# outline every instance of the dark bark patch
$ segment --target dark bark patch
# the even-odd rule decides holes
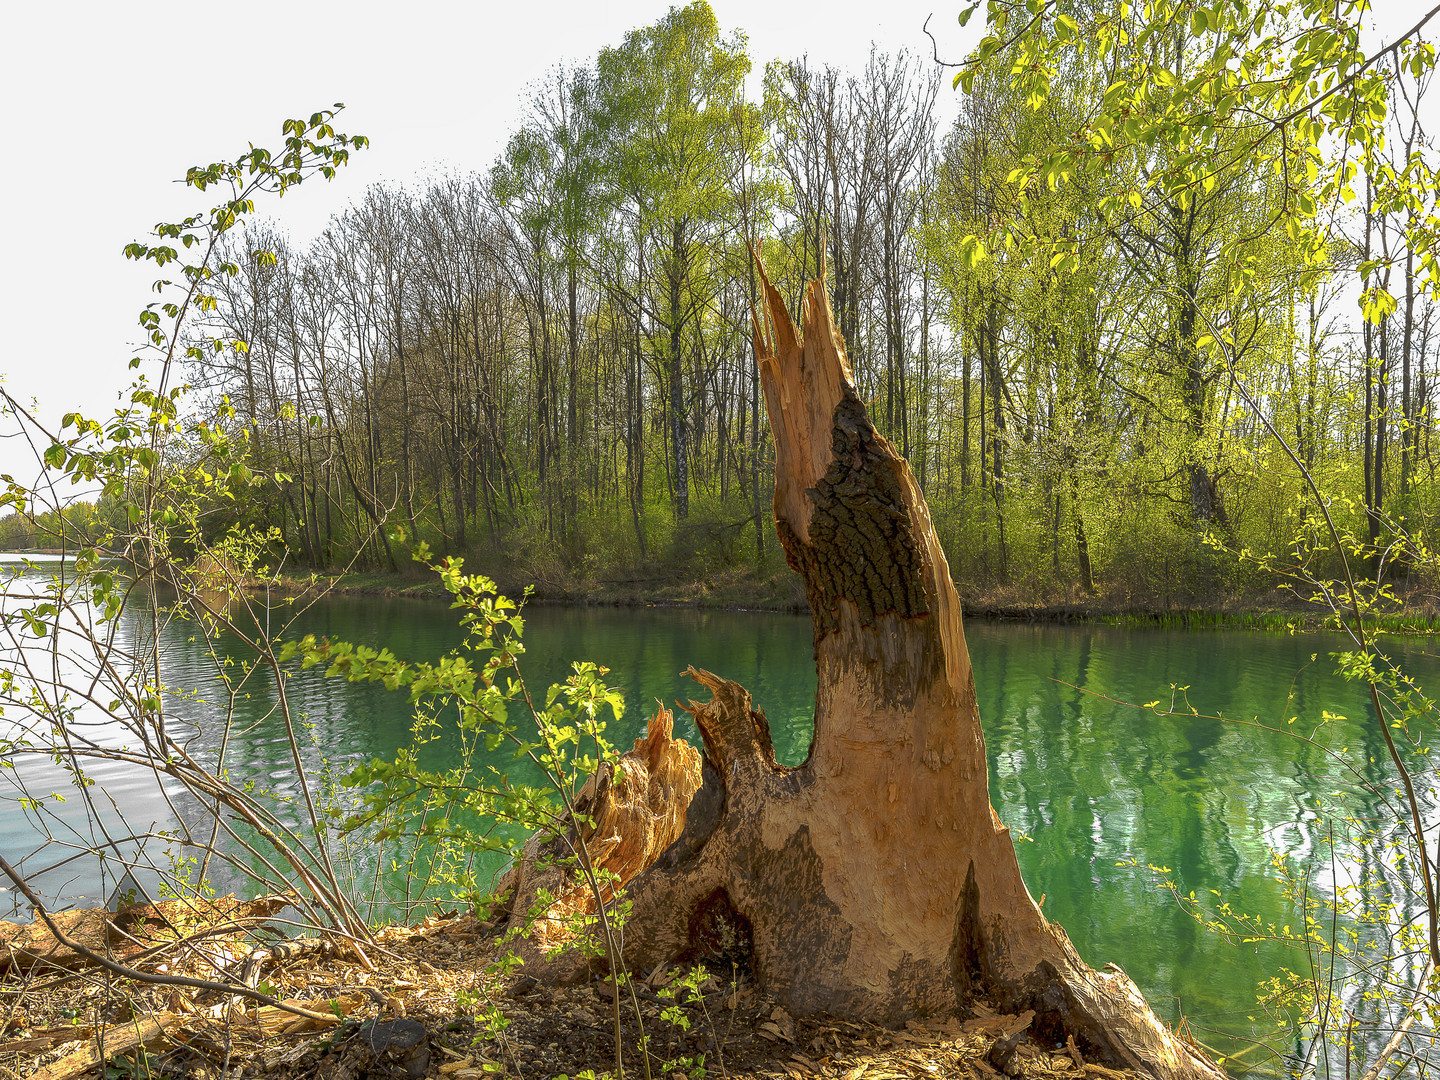
[[[800,827],[778,851],[757,843],[749,855],[749,883],[744,901],[756,931],[755,967],[760,984],[773,986],[793,1013],[806,1014],[827,1011],[843,1014],[857,1003],[836,999],[837,988],[846,984],[842,974],[851,949],[852,928],[825,891],[822,860],[812,846],[808,825]]]
[[[1067,1035],[1073,1038],[1084,1058],[1114,1068],[1135,1068],[1139,1062],[1134,1056],[1123,1052],[1117,1047],[1115,1033],[1104,1028],[1086,1007],[1081,1004],[1058,969],[1048,961],[1042,961],[1024,981],[1019,993],[1002,1008],[1031,1008],[1037,1012],[1034,1028],[1038,1037],[1048,1038],[1057,1043],[1065,1041]]]
[[[699,903],[690,921],[688,934],[689,946],[679,958],[684,962],[700,962],[718,971],[738,971],[749,975],[753,969],[753,931],[749,920],[739,912],[725,888],[719,888]]]
[[[807,545],[783,521],[777,522],[789,563],[805,580],[817,641],[839,625],[839,600],[848,600],[857,608],[862,626],[874,626],[881,616],[892,613],[911,618],[929,613],[923,573],[923,557],[912,531],[914,525],[901,478],[902,460],[880,439],[854,392],[847,387],[833,414],[831,466],[824,477],[808,492],[812,506]]]
[[[968,1007],[969,1003],[984,993],[984,977],[981,958],[984,946],[983,933],[980,923],[980,900],[973,859],[969,864],[965,884],[957,902],[955,929],[949,952],[951,976],[957,997],[962,1007]]]
[[[889,973],[889,992],[884,1007],[876,1013],[876,1018],[888,1023],[898,1024],[909,1019],[952,1015],[956,1011],[957,1000],[945,971],[932,962],[914,958],[907,953],[895,969]]]
[[[1037,1010],[1037,1014],[1031,1026],[1031,1031],[1035,1040],[1039,1045],[1048,1046],[1065,1045],[1068,1035],[1072,1034],[1067,1027],[1060,1012],[1053,1010]]]

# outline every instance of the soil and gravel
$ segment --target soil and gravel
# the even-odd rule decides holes
[[[260,1077],[288,1080],[541,1080],[617,1075],[615,990],[608,980],[555,988],[495,967],[496,938],[490,925],[460,913],[383,931],[365,953],[307,945],[256,947],[253,926],[236,933],[168,932],[156,918],[128,926],[119,953],[125,964],[159,975],[249,980],[260,990],[313,1014],[305,1016],[192,987],[122,979],[59,949],[26,948],[8,928],[8,966],[0,980],[0,1076],[10,1080],[197,1080]],[[1032,1014],[1003,1015],[979,1005],[971,1017],[891,1028],[824,1017],[792,1017],[734,965],[692,978],[693,969],[660,968],[623,990],[618,1015],[625,1077],[645,1077],[639,1025],[648,1036],[651,1080],[770,1078],[774,1080],[931,1080],[942,1077],[1117,1080],[1129,1074],[1086,1060],[1082,1047],[1036,1043]]]

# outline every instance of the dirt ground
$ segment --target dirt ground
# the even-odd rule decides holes
[[[0,1076],[8,1080],[220,1080],[233,1077],[273,1077],[282,1080],[476,1080],[616,1077],[616,1013],[610,981],[556,988],[493,969],[496,943],[488,925],[465,914],[384,930],[364,958],[307,944],[258,949],[241,935],[199,936],[131,926],[124,964],[163,979],[226,976],[316,1014],[308,1017],[165,981],[146,984],[118,977],[58,948],[46,955],[12,933],[0,935],[10,960],[0,981]],[[823,1017],[794,1018],[758,991],[749,976],[733,966],[727,971],[655,970],[622,991],[619,1015],[624,1076],[644,1079],[640,1024],[648,1040],[651,1080],[738,1078],[877,1080],[1014,1077],[1119,1080],[1129,1074],[1088,1061],[1075,1045],[1037,1045],[1032,1036],[1032,1014],[998,1015],[981,1006],[971,1018],[890,1029]]]

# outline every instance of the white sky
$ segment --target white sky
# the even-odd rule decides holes
[[[281,225],[304,240],[377,179],[410,181],[431,170],[485,171],[519,122],[524,88],[561,61],[585,61],[635,27],[653,23],[670,7],[667,0],[510,2],[327,3],[319,0],[238,4],[157,2],[31,2],[8,5],[0,54],[0,218],[7,249],[0,267],[0,370],[10,391],[23,400],[37,399],[47,423],[74,409],[96,417],[109,412],[130,376],[126,368],[155,269],[123,260],[122,246],[198,206],[176,180],[192,164],[235,157],[250,142],[275,148],[282,119],[344,101],[338,128],[373,140],[330,185],[317,180],[268,205]],[[959,59],[978,36],[973,22],[961,40],[955,0],[886,0],[862,17],[843,15],[840,6],[729,0],[711,0],[724,32],[741,27],[749,36],[757,81],[767,59],[807,52],[815,60],[860,70],[872,39],[886,50],[931,50],[921,30],[927,14],[950,59]],[[29,481],[34,471],[21,447],[0,442],[0,470]],[[946,87],[941,107],[953,117],[956,95]]]
[[[373,143],[329,185],[314,180],[270,208],[281,225],[303,241],[377,179],[410,181],[429,171],[486,170],[520,120],[523,90],[560,61],[585,61],[635,27],[652,23],[670,7],[667,0],[496,2],[327,3],[317,0],[236,4],[158,0],[55,2],[18,0],[7,7],[0,59],[0,227],[7,246],[0,264],[0,372],[17,398],[38,399],[41,418],[52,424],[67,410],[103,417],[130,378],[126,369],[154,268],[126,262],[120,250],[155,225],[200,207],[175,180],[189,165],[234,157],[251,141],[274,148],[282,119],[344,101],[340,130],[368,135]],[[871,45],[931,53],[921,27],[928,14],[944,59],[959,60],[980,36],[981,14],[962,32],[954,20],[963,0],[866,0],[850,5],[768,0],[711,0],[724,33],[739,27],[748,32],[756,82],[768,59],[801,55],[858,72]],[[24,448],[0,441],[0,470],[29,481],[35,471]],[[1375,0],[1381,24],[1404,29],[1419,0]],[[941,89],[940,116],[947,125],[958,107],[947,82]]]

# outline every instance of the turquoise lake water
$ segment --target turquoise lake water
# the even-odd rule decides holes
[[[1360,689],[1336,677],[1330,653],[1345,644],[1340,636],[970,623],[966,627],[989,757],[992,801],[1019,838],[1017,850],[1028,886],[1090,964],[1123,966],[1167,1019],[1185,1018],[1203,1040],[1231,1052],[1276,1027],[1255,1011],[1256,988],[1282,965],[1305,967],[1305,956],[1268,942],[1235,945],[1197,925],[1143,867],[1164,866],[1180,891],[1223,900],[1276,926],[1297,923],[1296,908],[1273,873],[1272,856],[1281,852],[1313,890],[1362,881],[1375,853],[1345,844],[1343,822],[1335,850],[1328,845],[1341,803],[1359,821],[1384,820],[1385,808],[1361,783],[1384,775],[1385,750]],[[560,679],[573,659],[591,659],[611,669],[610,681],[626,690],[627,716],[609,734],[623,749],[641,728],[656,702],[704,694],[678,674],[691,663],[742,683],[768,715],[781,760],[798,764],[809,749],[814,682],[808,617],[666,609],[573,609],[535,606],[528,610],[523,669],[532,688]],[[407,740],[411,718],[403,695],[324,678],[314,669],[290,678],[290,702],[312,737],[306,759],[342,771],[358,760],[388,756]],[[389,648],[404,658],[433,658],[460,641],[454,613],[436,601],[336,596],[299,615],[293,630]],[[288,744],[260,679],[239,699],[231,772],[285,796],[297,794]],[[219,723],[213,664],[193,623],[176,621],[162,629],[164,679],[170,686],[199,688],[199,698],[172,706],[202,734]],[[108,766],[95,775],[105,795],[132,820],[162,827],[197,807],[163,800],[150,775]],[[92,903],[106,888],[92,859],[77,858],[38,882],[62,903]],[[0,847],[13,862],[37,846],[36,820],[9,801],[0,806]],[[1440,660],[1423,648],[1395,645],[1421,683],[1440,687]],[[47,827],[74,829],[72,840],[93,834],[75,800],[55,809]],[[1162,718],[1126,703],[1173,700],[1201,714]],[[1290,733],[1316,731],[1323,711],[1340,715],[1307,743]],[[680,714],[676,733],[695,738],[687,716]],[[383,858],[374,848],[357,853],[359,860]],[[1435,802],[1427,787],[1424,797],[1432,822]]]

